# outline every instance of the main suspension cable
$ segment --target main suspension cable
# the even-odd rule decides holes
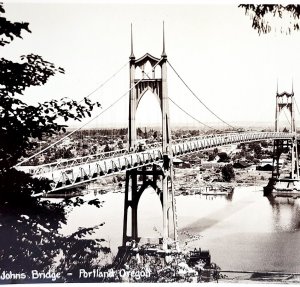
[[[169,100],[182,111],[190,117],[202,125],[203,125],[211,129],[215,130],[215,129],[197,119],[189,113],[182,108],[173,100],[169,97]]]
[[[169,65],[175,73],[177,76],[183,83],[193,95],[205,108],[217,118],[225,124],[230,127],[234,129],[235,130],[237,130],[237,128],[228,123],[221,118],[215,113],[199,98],[191,89],[187,84],[181,77],[175,69],[171,64],[169,61],[167,61]]]
[[[299,116],[300,114],[300,113],[297,102],[295,96],[294,99],[295,103]]]
[[[14,166],[13,165],[14,168],[17,167],[33,158],[38,155],[49,149],[73,134],[82,129],[82,128],[86,126],[96,119],[104,113],[111,108],[123,98],[135,87],[144,79],[141,79],[138,81],[128,90],[116,100],[100,113],[78,128],[74,130],[68,134],[58,140],[52,144],[43,149],[31,156],[25,159]],[[161,59],[160,59],[153,68],[153,69],[160,63]],[[149,71],[148,75],[150,73]]]
[[[290,126],[291,126],[291,122],[288,117],[286,113],[286,111],[287,110],[283,109],[283,112],[287,121]],[[283,99],[281,99],[282,101],[281,103],[283,104]]]
[[[103,82],[96,88],[92,91],[85,97],[78,102],[81,103],[81,102],[85,100],[84,99],[89,97],[104,86],[106,84],[119,73],[122,69],[126,67],[129,62],[127,61],[126,63],[113,74]]]
[[[129,62],[127,61],[127,62],[113,74],[109,77],[103,82],[92,91],[86,96],[81,99],[78,103],[84,102],[83,101],[87,98],[88,98],[97,91],[99,90],[104,86],[120,72],[121,70],[127,66]],[[53,113],[56,114],[57,116],[57,113]]]
[[[285,110],[283,110],[285,116],[287,121],[288,121],[288,123],[291,127],[291,123],[287,115]]]

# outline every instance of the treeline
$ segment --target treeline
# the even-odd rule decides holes
[[[98,129],[82,130],[75,132],[74,137],[80,137],[78,138],[89,136],[95,137],[96,136],[114,136],[119,135],[117,136],[127,135],[128,131],[128,128],[122,128],[118,129]]]
[[[103,136],[111,136],[109,137],[118,136],[126,136],[128,133],[128,128],[111,129],[107,128],[105,129],[97,129],[81,130],[74,133],[73,138],[77,139],[80,138],[88,136],[92,137]],[[137,130],[137,135],[139,136],[146,137],[156,132],[157,134],[157,131],[151,128],[147,130],[147,128],[141,129],[143,128],[138,127]]]

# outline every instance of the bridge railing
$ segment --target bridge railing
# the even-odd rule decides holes
[[[265,139],[283,138],[292,137],[293,135],[289,133],[261,132],[256,132],[252,133],[234,133],[224,134],[204,135],[180,139],[172,140],[173,150],[173,154],[177,155],[186,150],[183,146],[187,145],[187,149],[197,150],[218,145],[225,145],[240,141],[245,141]],[[118,150],[110,151],[87,156],[61,160],[51,163],[34,166],[29,166],[19,167],[19,169],[34,175],[37,175],[46,173],[79,165],[103,160],[109,158],[115,158],[121,155],[132,154],[136,153],[136,151],[129,152],[127,149],[120,149]],[[146,145],[147,150],[158,149],[162,146],[161,142],[157,142]],[[182,143],[183,147],[176,147]]]
[[[37,175],[54,171],[78,165],[97,161],[109,158],[113,158],[117,157],[121,155],[132,154],[136,153],[138,151],[133,151],[129,152],[128,149],[117,149],[112,151],[99,153],[85,156],[67,159],[63,159],[55,161],[55,162],[38,165],[32,166],[19,166],[18,169],[29,173],[33,175]],[[162,142],[155,142],[147,145],[147,150],[156,149],[162,146]]]
[[[114,158],[101,160],[102,161],[86,163],[82,165],[55,171],[43,174],[42,176],[50,179],[53,181],[51,185],[53,190],[58,190],[66,188],[75,186],[87,182],[89,182],[98,178],[108,175],[121,172],[126,170],[151,164],[162,160],[162,154],[160,150],[155,150],[143,152],[128,154]]]
[[[287,133],[265,132],[255,132],[253,133],[224,134],[215,136],[196,137],[190,138],[187,140],[178,142],[173,144],[172,149],[173,147],[173,156],[177,156],[179,155],[202,150],[230,144],[245,142],[262,140],[275,139],[288,139],[294,136],[292,133]]]
[[[53,190],[57,190],[91,181],[103,176],[156,162],[162,161],[162,156],[161,145],[156,145],[156,147],[148,149],[144,151],[131,153],[124,149],[100,154],[67,160],[60,162],[38,166],[33,171],[34,177],[43,177],[51,179],[53,182],[52,186]],[[252,141],[272,139],[288,139],[293,137],[294,135],[290,133],[260,132],[254,132],[252,133],[226,134],[211,136],[202,136],[189,138],[172,142],[172,150],[173,156],[178,156],[190,153],[209,149],[220,146]]]
[[[34,175],[51,172],[56,170],[59,169],[69,168],[70,167],[95,161],[103,160],[103,159],[115,157],[129,153],[127,149],[120,149],[118,150],[117,150],[90,155],[68,159],[63,159],[50,163],[34,166],[22,166],[18,167],[18,169],[26,171]]]

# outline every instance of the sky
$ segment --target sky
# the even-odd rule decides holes
[[[237,4],[203,3],[170,1],[156,4],[138,4],[134,2],[110,3],[95,1],[61,1],[30,2],[4,1],[5,15],[11,21],[29,22],[32,33],[23,32],[23,39],[16,39],[10,44],[0,48],[2,57],[17,60],[21,55],[35,53],[65,69],[66,73],[53,76],[44,86],[28,88],[21,99],[31,104],[47,100],[65,97],[80,100],[96,88],[129,60],[130,50],[130,23],[133,25],[134,53],[137,59],[148,52],[159,59],[162,52],[162,23],[165,22],[166,53],[169,61],[198,97],[211,109],[224,120],[234,125],[241,123],[249,125],[259,122],[268,122],[272,127],[275,116],[275,102],[277,79],[279,84],[279,92],[285,91],[290,92],[293,80],[295,96],[300,105],[300,32],[293,32],[289,35],[274,32],[267,35],[259,35],[251,26],[251,20]],[[220,122],[202,106],[179,80],[168,66],[168,95],[185,110],[201,121],[210,124]],[[127,65],[114,79],[89,98],[101,102],[102,108],[96,110],[92,113],[94,117],[129,90],[129,69]],[[128,127],[128,95],[86,127],[119,126]],[[137,110],[137,124],[143,126],[160,123],[161,115],[157,100],[153,94],[147,93],[142,100]],[[191,119],[170,102],[171,125],[181,124],[202,127],[198,123]],[[70,127],[78,127],[82,124],[70,122]],[[286,124],[286,118],[282,115],[280,119]],[[296,109],[296,118],[300,120],[300,116]]]

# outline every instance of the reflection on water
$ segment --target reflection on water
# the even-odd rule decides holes
[[[203,194],[199,195],[199,196],[207,200],[219,200],[221,198],[225,199],[229,201],[232,201],[233,196],[234,192],[232,192],[227,194],[221,195],[201,195]]]
[[[201,247],[203,249],[209,249],[212,256],[212,260],[225,270],[277,271],[294,272],[300,272],[300,253],[298,246],[300,239],[300,199],[295,199],[267,197],[263,197],[263,191],[251,187],[235,188],[234,193],[230,196],[191,195],[187,196],[180,195],[176,197],[180,240],[183,247],[187,241],[187,248]],[[122,241],[123,207],[124,194],[118,193],[107,193],[109,194],[97,195],[98,199],[106,201],[100,210],[92,206],[85,208],[76,208],[69,216],[68,225],[63,228],[62,233],[69,233],[79,226],[92,226],[105,221],[104,226],[92,236],[107,239],[111,248],[115,252]],[[145,236],[157,236],[161,231],[161,212],[159,205],[155,203],[156,198],[151,190],[147,191],[143,197],[142,205],[139,206],[139,232]],[[196,240],[188,241],[186,234],[196,235]],[[86,196],[94,197],[94,193]]]
[[[267,197],[272,208],[273,212],[273,216],[274,230],[281,231],[289,231],[291,232],[299,230],[300,224],[300,201],[296,199],[292,198],[284,197],[275,197],[271,195]]]

